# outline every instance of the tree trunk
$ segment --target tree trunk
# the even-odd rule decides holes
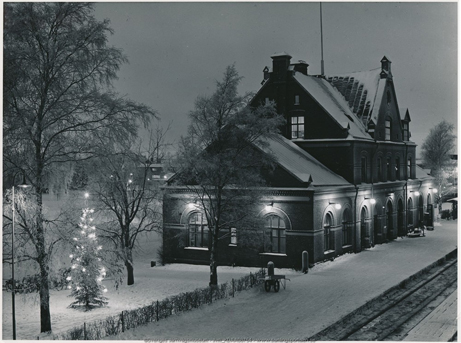
[[[217,235],[216,232],[213,236],[212,240],[212,244],[210,254],[210,280],[209,285],[212,286],[217,286],[218,282],[217,267],[217,245],[218,241],[217,239]]]
[[[127,285],[131,285],[134,284],[134,268],[132,254],[132,250],[128,247],[126,247],[125,260],[125,264],[127,271]]]
[[[39,292],[40,298],[40,332],[51,332],[51,320],[49,304],[50,295],[49,294],[49,284],[48,282],[49,274],[47,262],[48,260],[46,251],[42,217],[42,198],[41,189],[40,185],[37,189],[37,201],[38,205],[37,210],[37,219],[36,223],[37,227],[37,249],[40,274],[40,288]]]

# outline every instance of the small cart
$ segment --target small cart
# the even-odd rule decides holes
[[[285,278],[285,275],[275,275],[274,272],[274,263],[270,261],[267,265],[268,272],[264,279],[261,278],[261,280],[264,280],[264,287],[266,292],[269,292],[272,286],[274,287],[274,291],[277,292],[280,290],[280,284],[281,282],[284,289],[286,288],[286,280],[290,280]]]
[[[280,286],[281,282],[284,289],[286,288],[286,280],[290,280],[285,278],[285,275],[269,275],[264,278],[265,282],[264,283],[264,287],[266,292],[269,292],[272,286],[273,286],[275,292],[279,292]]]

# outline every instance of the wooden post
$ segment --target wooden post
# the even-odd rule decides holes
[[[121,313],[122,330],[122,332],[125,332],[125,326],[124,319],[123,310]]]
[[[84,334],[84,340],[87,340],[86,329],[86,322],[84,322],[84,327],[83,325],[84,330],[83,328]]]
[[[250,286],[253,287],[253,279],[251,271],[250,274]]]
[[[213,289],[211,285],[210,286],[210,305],[212,303]]]
[[[234,297],[235,292],[234,279],[232,279],[232,297]]]

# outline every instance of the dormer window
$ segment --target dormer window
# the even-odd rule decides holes
[[[302,116],[298,116],[300,117],[292,117],[291,120],[291,125],[292,139],[300,138],[304,138],[304,117]]]
[[[387,118],[385,122],[385,140],[387,141],[391,140],[391,119],[389,118]]]
[[[299,99],[299,95],[295,95],[295,100],[294,105],[299,105],[300,104]]]
[[[408,122],[403,122],[403,139],[404,141],[408,141],[409,139],[409,126]]]

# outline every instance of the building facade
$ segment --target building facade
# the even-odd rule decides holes
[[[368,71],[332,76],[308,75],[308,63],[301,61],[292,64],[290,54],[283,53],[272,55],[272,68],[264,68],[262,86],[250,104],[254,107],[274,101],[278,113],[285,115],[286,123],[280,130],[281,134],[270,137],[265,152],[276,157],[277,168],[267,177],[269,186],[258,211],[265,224],[260,233],[264,236],[258,249],[248,249],[239,242],[239,228],[229,228],[229,234],[221,240],[219,263],[258,266],[265,266],[270,259],[278,267],[301,268],[302,251],[307,251],[311,264],[349,252],[356,252],[406,235],[408,229],[422,224],[433,226],[434,189],[431,177],[415,164],[416,146],[411,140],[410,124],[411,120],[408,109],[399,108],[391,70],[391,61],[384,57],[379,68]],[[207,228],[200,212],[190,203],[186,188],[171,184],[165,188],[164,205],[164,249],[166,262],[209,263]]]

